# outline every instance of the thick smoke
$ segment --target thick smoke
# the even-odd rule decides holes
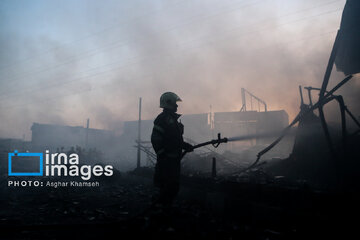
[[[286,109],[291,119],[298,113],[300,101],[297,85],[320,87],[337,29],[340,23],[341,14],[345,1],[269,1],[231,0],[223,1],[214,0],[210,1],[130,1],[126,2],[112,1],[64,1],[59,2],[37,1],[29,8],[10,2],[2,2],[0,10],[0,43],[2,47],[0,57],[1,114],[0,137],[20,137],[24,134],[30,139],[30,125],[34,122],[85,126],[86,119],[90,117],[90,126],[96,128],[114,129],[121,132],[122,121],[137,119],[138,98],[143,97],[143,119],[153,119],[159,111],[158,104],[159,96],[165,91],[174,91],[183,98],[179,111],[184,114],[208,112],[211,104],[213,111],[236,111],[241,109],[240,88],[244,87],[267,102],[270,110]],[[355,114],[359,114],[358,99],[358,81],[354,81],[342,89],[346,101]],[[343,77],[341,73],[334,72],[330,85],[334,85]]]

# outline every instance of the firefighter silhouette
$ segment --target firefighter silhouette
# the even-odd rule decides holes
[[[158,115],[154,122],[151,138],[152,145],[157,155],[157,161],[155,166],[154,181],[154,185],[160,189],[160,193],[158,199],[154,202],[164,205],[171,205],[179,191],[180,173],[180,164],[182,156],[182,150],[189,152],[193,151],[193,147],[191,144],[184,142],[183,137],[184,127],[182,123],[177,121],[181,115],[176,113],[178,107],[177,102],[182,101],[176,93],[166,92],[160,98],[160,108],[163,108],[163,112]]]

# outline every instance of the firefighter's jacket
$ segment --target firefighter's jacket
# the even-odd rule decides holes
[[[184,127],[182,123],[178,122],[178,119],[181,115],[175,113],[165,109],[161,114],[160,113],[154,121],[154,125],[151,137],[151,141],[154,149],[159,159],[160,158],[181,158],[182,150],[187,148],[190,144],[184,142],[183,137]]]

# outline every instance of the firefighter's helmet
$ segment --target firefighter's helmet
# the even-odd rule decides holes
[[[172,92],[166,92],[162,94],[160,98],[160,108],[173,109],[178,106],[177,105],[176,102],[181,101],[182,101],[178,95]]]

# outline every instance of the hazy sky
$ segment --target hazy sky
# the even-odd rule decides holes
[[[138,97],[143,97],[143,119],[153,119],[159,112],[159,96],[166,91],[175,91],[183,100],[178,111],[184,114],[208,112],[211,104],[214,111],[238,111],[241,107],[240,90],[242,86],[267,102],[269,110],[285,109],[292,119],[299,110],[298,85],[320,87],[335,36],[338,29],[345,0],[209,0],[197,1],[191,0],[135,1],[35,0],[1,0],[0,8],[0,137],[30,138],[30,128],[33,122],[84,126],[88,117],[93,128],[120,129],[122,120],[136,120],[138,112]],[[359,81],[353,81],[343,90],[348,105],[359,116],[358,97]],[[330,86],[339,81],[343,75],[334,71]]]

